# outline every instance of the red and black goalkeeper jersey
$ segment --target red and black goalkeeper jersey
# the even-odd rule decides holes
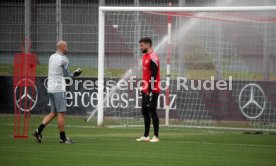
[[[142,63],[143,83],[144,81],[143,86],[142,88],[144,93],[149,93],[151,92],[156,93],[160,93],[160,72],[160,62],[158,57],[156,53],[152,51],[151,53],[145,54],[143,56]],[[151,84],[150,80],[155,80],[153,86],[151,86]]]

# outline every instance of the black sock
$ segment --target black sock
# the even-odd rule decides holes
[[[37,128],[39,129],[37,129],[39,134],[41,134],[41,133],[45,126],[46,125],[42,124]]]
[[[60,139],[62,140],[66,140],[65,132],[63,131],[64,132],[60,132]]]

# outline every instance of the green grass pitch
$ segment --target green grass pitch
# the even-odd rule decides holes
[[[66,132],[69,137],[77,141],[77,144],[59,144],[59,137],[55,119],[43,132],[43,143],[37,145],[30,133],[30,138],[25,140],[12,138],[13,130],[13,117],[0,114],[0,165],[3,166],[39,166],[37,165],[46,166],[52,165],[63,166],[80,166],[84,165],[115,166],[125,166],[134,165],[138,166],[147,165],[156,166],[181,165],[192,166],[196,165],[215,166],[239,165],[243,166],[268,165],[275,166],[276,162],[276,135],[265,133],[261,135],[247,134],[243,134],[239,131],[214,130],[200,129],[172,128],[160,127],[160,134],[161,142],[155,143],[136,142],[135,139],[142,134],[144,128],[95,128],[95,122],[88,123],[84,121],[84,118],[68,116],[66,120]],[[38,126],[43,116],[31,116],[30,132]]]

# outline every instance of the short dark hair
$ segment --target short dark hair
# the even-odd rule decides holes
[[[139,43],[143,43],[148,44],[151,46],[152,46],[152,41],[150,37],[144,37],[140,39],[139,42]]]

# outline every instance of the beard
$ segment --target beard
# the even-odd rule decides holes
[[[141,50],[142,53],[147,53],[148,50],[146,49]]]

